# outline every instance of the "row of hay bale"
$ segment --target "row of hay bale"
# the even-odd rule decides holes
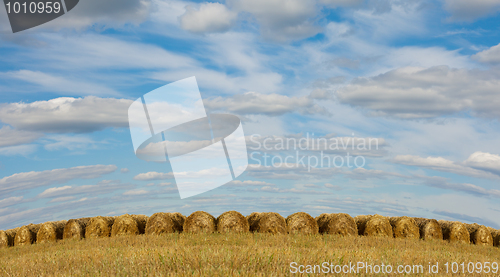
[[[370,236],[380,236],[412,239],[434,239],[477,244],[500,246],[500,231],[477,224],[466,224],[459,222],[420,218],[402,217],[386,217],[379,215],[361,215],[354,218],[344,213],[329,214],[325,213],[315,218],[306,213],[300,212],[292,214],[285,219],[280,214],[272,212],[260,213],[253,213],[246,217],[235,211],[229,211],[222,214],[217,218],[203,211],[197,211],[186,217],[179,213],[157,213],[151,216],[126,214],[118,217],[100,217],[73,219],[68,221],[48,222],[41,224],[32,224],[6,231],[0,231],[0,248],[5,247],[57,241],[63,239],[74,239],[112,237],[116,236],[145,234],[154,235],[177,232],[194,233],[204,233],[251,232],[281,234],[293,233],[310,234],[335,234],[345,236],[353,235]]]

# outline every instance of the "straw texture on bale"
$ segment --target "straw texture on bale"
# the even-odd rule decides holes
[[[19,228],[15,236],[14,240],[14,244],[15,246],[28,245],[35,243],[37,234],[41,226],[41,224],[28,224],[30,225],[23,226]]]
[[[358,233],[364,236],[384,236],[393,237],[393,230],[388,218],[377,214],[372,216],[359,216],[355,218],[357,225],[358,229]]]
[[[217,231],[220,233],[236,233],[249,232],[249,224],[247,219],[240,213],[236,211],[227,211],[222,214],[218,217],[216,221]]]
[[[256,231],[257,227],[257,224],[260,217],[262,213],[258,212],[254,212],[247,216],[246,217],[246,218],[248,222],[250,227],[250,231],[252,232]]]
[[[147,221],[145,233],[149,235],[159,235],[167,233],[182,232],[184,219],[183,217],[179,217],[179,215],[172,213],[166,213],[160,212],[152,215]]]
[[[331,234],[336,234],[344,236],[354,235],[358,235],[358,231],[356,223],[354,219],[350,215],[343,213],[335,213],[337,214],[329,213],[324,213],[317,217],[316,220],[318,224],[320,233]]]
[[[490,231],[492,235],[493,239],[493,245],[497,247],[500,247],[500,230],[497,230],[490,228]]]
[[[406,216],[402,216],[404,217],[391,217],[389,220],[391,225],[393,229],[393,234],[395,238],[399,238],[418,239],[420,238],[420,232],[414,219]]]
[[[37,234],[37,243],[54,242],[63,239],[63,234],[66,221],[59,221],[55,222],[48,222],[41,224],[40,228]]]
[[[442,229],[443,235],[443,239],[447,240],[451,242],[457,242],[470,243],[470,235],[465,224],[464,224],[460,222],[440,220],[438,221]]]
[[[19,228],[15,228],[17,229],[13,229],[2,231],[0,231],[0,249],[9,247],[14,246],[14,240],[16,233],[17,232]]]
[[[257,215],[252,218],[253,222],[250,229],[254,232],[262,233],[283,234],[287,234],[287,228],[285,219],[277,213],[271,212],[267,212],[265,213],[261,213]]]
[[[472,224],[467,224],[466,226],[468,231],[470,235],[470,241],[475,244],[478,245],[486,245],[493,246],[493,238],[491,233],[489,229],[485,226],[476,223]]]
[[[90,218],[82,218],[78,219],[71,219],[65,224],[63,232],[63,239],[81,239],[85,238],[85,230],[90,220]]]
[[[310,215],[304,212],[297,212],[287,217],[286,220],[287,232],[291,234],[319,234],[319,228],[318,224],[314,218]]]
[[[106,217],[99,216],[91,218],[90,219],[87,226],[85,230],[85,238],[95,238],[110,237],[112,228],[115,218],[113,217]]]
[[[435,239],[439,240],[443,240],[443,236],[442,229],[440,225],[437,220],[433,219],[418,218],[414,218],[415,221],[419,229],[420,237],[421,239],[426,240]]]
[[[147,217],[143,215],[132,215],[126,214],[120,216],[116,218],[112,227],[111,236],[113,237],[115,236],[134,235],[144,234],[146,225]]]
[[[173,219],[176,223],[176,224],[180,226],[181,230],[182,233],[183,229],[183,226],[186,219],[186,216],[185,216],[178,212],[173,212],[175,213],[171,213]]]
[[[196,211],[186,218],[184,222],[183,231],[187,233],[212,233],[216,231],[216,218],[209,214],[203,211]]]

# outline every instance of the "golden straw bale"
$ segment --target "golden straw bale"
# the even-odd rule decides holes
[[[185,216],[178,212],[173,212],[175,213],[171,213],[172,217],[176,224],[180,226],[180,232],[184,231],[183,230],[183,226],[186,219],[186,216]]]
[[[372,216],[373,215],[359,215],[354,218],[357,228],[359,236],[360,235],[364,235],[365,228],[368,221]]]
[[[260,217],[262,213],[256,212],[254,212],[247,216],[246,217],[246,218],[249,224],[251,233],[252,232],[255,232],[257,228],[257,224]]]
[[[363,235],[366,236],[382,236],[393,237],[393,230],[388,218],[377,214],[370,217],[369,218],[364,225]]]
[[[37,243],[54,242],[63,239],[63,234],[65,225],[67,221],[63,220],[64,221],[51,222],[47,222],[42,224],[38,232],[37,233]]]
[[[19,229],[20,228],[14,228],[16,229],[11,229],[3,231],[0,231],[0,249],[14,246],[14,239],[16,234]]]
[[[462,222],[450,221],[440,220],[438,221],[442,229],[443,233],[443,239],[447,240],[451,242],[461,242],[469,244],[470,242],[470,235],[465,224],[461,223]]]
[[[266,212],[256,216],[257,217],[256,222],[254,222],[255,228],[254,226],[254,231],[259,233],[286,234],[287,232],[287,228],[285,219],[277,213],[271,212]]]
[[[492,235],[493,241],[493,245],[497,247],[500,247],[500,230],[495,230],[497,229],[490,228],[490,231]]]
[[[175,213],[166,213],[160,212],[154,214],[150,217],[149,217],[147,222],[146,227],[145,233],[151,235],[158,235],[167,233],[182,232],[183,227],[182,226],[184,219]]]
[[[489,229],[485,226],[475,223],[473,224],[466,224],[467,229],[470,235],[470,241],[475,244],[478,245],[484,245],[493,246],[493,238],[491,233]]]
[[[120,216],[116,218],[112,227],[111,236],[135,235],[144,234],[146,222],[147,222],[147,217],[142,215],[132,215],[126,214]]]
[[[70,219],[65,225],[63,232],[63,239],[81,239],[85,238],[85,230],[90,220],[90,218],[82,218],[78,219]]]
[[[28,245],[35,243],[37,234],[41,226],[41,224],[28,224],[30,225],[23,226],[19,228],[15,236],[14,240],[14,244],[15,246]]]
[[[106,217],[98,216],[96,217],[90,218],[85,230],[85,238],[95,238],[110,237],[113,224],[116,218],[112,217]]]
[[[303,212],[298,212],[291,215],[286,218],[286,224],[288,233],[293,234],[297,233],[304,234],[319,234],[319,229],[318,224],[314,218],[308,214]]]
[[[401,216],[403,217],[393,217],[389,218],[390,223],[393,229],[393,233],[395,238],[408,238],[419,239],[420,237],[420,232],[418,227],[414,219],[411,218],[406,216]]]
[[[236,233],[249,232],[249,224],[247,219],[240,213],[236,211],[228,211],[221,214],[216,220],[217,230],[220,233]]]
[[[332,213],[328,214],[329,213],[324,213],[317,217],[316,220],[318,223],[320,233],[331,234],[336,234],[344,236],[354,235],[358,235],[358,231],[356,223],[354,219],[350,215],[343,213],[335,213],[337,214]]]
[[[216,231],[216,218],[209,214],[203,211],[196,211],[186,218],[184,222],[183,231],[187,233],[212,233]]]
[[[419,229],[420,237],[421,239],[426,240],[435,239],[439,240],[443,240],[443,236],[442,229],[440,225],[437,220],[433,219],[419,218],[414,218],[415,221]]]

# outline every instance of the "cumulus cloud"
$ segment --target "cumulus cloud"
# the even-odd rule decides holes
[[[76,179],[92,179],[101,177],[103,175],[112,173],[118,168],[114,165],[93,165],[91,166],[81,166],[69,168],[48,170],[35,172],[37,171],[18,173],[0,179],[0,192],[4,193],[19,190],[24,190],[55,184],[64,183]]]
[[[492,15],[500,11],[500,0],[477,0],[473,1],[465,0],[443,0],[445,10],[449,12],[452,16],[448,20],[455,21],[472,21],[479,18],[487,16]]]
[[[180,17],[180,21],[181,27],[185,30],[196,33],[203,33],[224,32],[231,28],[237,17],[237,13],[229,10],[225,5],[218,3],[202,3],[197,10],[191,6],[186,6],[186,13]]]
[[[472,58],[484,63],[492,64],[497,65],[495,64],[500,64],[500,44],[493,46],[490,48],[480,52],[472,56]]]
[[[500,117],[500,92],[498,88],[500,84],[499,76],[496,72],[488,71],[460,69],[454,69],[447,66],[436,66],[429,68],[409,67],[401,68],[370,78],[356,78],[348,85],[337,90],[336,94],[338,99],[342,103],[365,108],[373,111],[373,115],[388,115],[396,117],[409,119],[416,118],[429,118],[471,111],[476,115],[488,117]]]
[[[277,94],[263,94],[255,92],[246,92],[248,93],[235,95],[227,98],[220,97],[204,100],[204,103],[207,108],[213,110],[222,110],[242,115],[255,114],[262,114],[270,116],[277,116],[289,113],[298,112],[302,114],[320,114],[327,115],[328,113],[324,108],[319,106],[310,98],[306,96],[300,97],[293,97]]]
[[[0,147],[6,147],[19,145],[29,143],[34,141],[44,135],[36,132],[16,130],[8,126],[3,126],[0,130]]]
[[[500,175],[500,156],[481,152],[474,152],[465,162],[456,162],[440,157],[429,157],[423,158],[418,156],[408,155],[399,155],[392,159],[392,162],[405,165],[413,166],[451,173],[479,178],[497,179]]]
[[[46,101],[38,101],[30,103],[21,103],[0,104],[0,118],[3,122],[21,130],[43,132],[66,133],[80,133],[98,131],[110,127],[128,127],[128,118],[127,111],[132,101],[125,99],[103,98],[92,96],[88,96],[84,98],[76,98],[66,97],[53,99]]]
[[[229,6],[238,11],[246,12],[251,14],[256,18],[260,25],[260,29],[263,36],[268,39],[276,41],[284,41],[307,38],[318,33],[321,30],[311,20],[316,14],[318,10],[315,0],[232,0],[227,2]]]

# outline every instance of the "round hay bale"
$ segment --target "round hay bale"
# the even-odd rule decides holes
[[[185,219],[183,227],[183,231],[187,233],[212,233],[216,231],[216,218],[209,214],[203,211],[196,211]]]
[[[142,215],[132,215],[126,214],[120,216],[116,218],[112,227],[111,234],[112,237],[117,236],[131,235],[135,235],[144,234],[147,217]]]
[[[358,231],[356,223],[354,219],[349,215],[344,213],[330,214],[324,213],[317,217],[316,220],[319,226],[319,232],[327,234],[335,234],[345,236],[358,235]]]
[[[358,231],[359,236],[360,235],[364,235],[365,228],[368,221],[372,216],[373,215],[359,215],[354,218]]]
[[[41,224],[30,224],[25,226],[20,227],[15,236],[14,241],[14,245],[17,246],[26,245],[30,245],[36,242],[36,238],[39,228],[40,230]]]
[[[467,229],[470,235],[470,241],[475,244],[478,245],[484,245],[493,246],[493,238],[491,233],[489,229],[485,226],[475,223],[473,224],[466,224]]]
[[[54,242],[63,239],[63,234],[66,221],[59,221],[55,222],[48,222],[41,224],[39,231],[37,233],[37,243]]]
[[[442,229],[440,225],[437,220],[433,219],[418,218],[414,218],[415,221],[419,229],[420,237],[421,239],[426,240],[435,239],[439,240],[443,240],[443,236]]]
[[[19,228],[15,228],[15,229],[6,230],[4,231],[0,231],[0,249],[14,246],[14,239],[17,232]]]
[[[382,236],[393,237],[393,230],[388,218],[380,215],[375,215],[370,217],[368,221],[366,223],[364,227],[364,230],[363,235],[366,236]]]
[[[85,238],[85,230],[90,220],[90,218],[81,218],[79,219],[70,219],[65,225],[63,232],[63,239],[77,239],[79,240]]]
[[[180,232],[184,231],[183,230],[183,226],[186,219],[186,216],[185,216],[178,212],[171,213],[172,216],[174,221],[177,223],[176,224],[180,226]]]
[[[391,225],[393,229],[393,234],[395,238],[400,238],[419,239],[420,237],[420,232],[414,219],[411,218],[406,216],[402,216],[404,217],[391,217],[389,220]]]
[[[450,221],[440,220],[438,221],[442,229],[443,235],[443,239],[447,240],[451,242],[461,242],[469,244],[470,242],[470,235],[465,224],[461,223],[462,222]]]
[[[255,232],[257,229],[257,224],[260,217],[262,213],[256,212],[254,212],[247,216],[246,217],[246,218],[249,224],[251,233],[252,232]]]
[[[99,216],[91,218],[90,219],[87,226],[85,230],[85,238],[95,238],[110,237],[112,228],[115,218],[113,217],[106,217]]]
[[[283,234],[287,234],[287,227],[285,219],[277,213],[271,212],[263,213],[257,216],[257,220],[254,224],[256,225],[255,232],[262,233]]]
[[[491,228],[490,231],[492,235],[493,239],[493,245],[497,247],[500,247],[500,230],[496,230]]]
[[[287,232],[291,234],[297,234],[295,233],[304,234],[319,234],[319,228],[318,224],[314,218],[308,214],[303,212],[297,212],[287,217],[286,220]]]
[[[236,233],[249,232],[249,224],[247,219],[240,213],[236,211],[228,211],[223,213],[218,217],[216,221],[217,231],[220,233]]]
[[[178,215],[171,213],[167,213],[159,212],[161,213],[156,213],[151,216],[147,221],[145,233],[149,235],[158,235],[167,233],[182,232],[183,227],[182,225],[184,220],[183,218],[179,219]]]

